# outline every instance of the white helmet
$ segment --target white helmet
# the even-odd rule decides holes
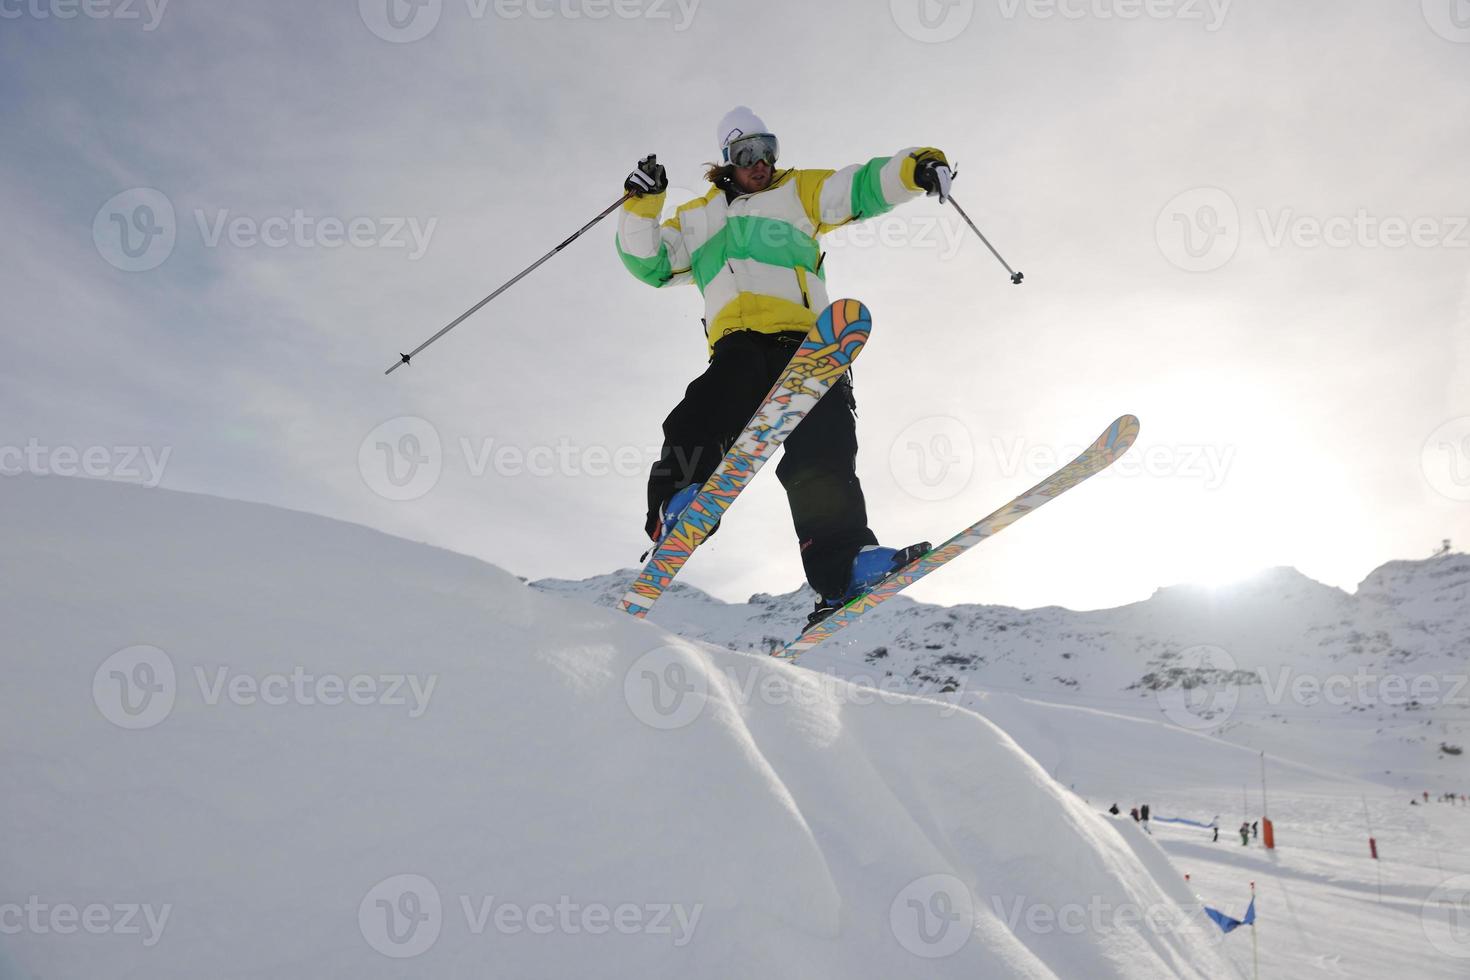
[[[734,142],[758,135],[769,137],[773,150],[775,141],[768,127],[749,107],[741,105],[734,108],[725,114],[720,121],[717,131],[717,142],[726,163],[730,161],[729,147]]]

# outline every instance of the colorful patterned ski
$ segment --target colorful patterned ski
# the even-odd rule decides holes
[[[682,519],[657,546],[640,575],[620,602],[621,608],[640,619],[645,616],[695,550],[704,541],[754,475],[860,353],[871,331],[871,316],[861,302],[845,298],[832,303],[822,314],[742,433],[683,514]]]
[[[1121,456],[1134,443],[1139,431],[1139,420],[1131,414],[1117,420],[1085,451],[1074,460],[996,511],[953,537],[940,546],[892,573],[873,589],[854,599],[827,618],[804,631],[792,642],[771,655],[792,661],[849,625],[867,612],[1027,514],[1105,469]]]

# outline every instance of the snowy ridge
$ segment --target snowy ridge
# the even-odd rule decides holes
[[[1330,771],[1349,773],[1387,785],[1461,790],[1470,787],[1470,770],[1451,751],[1470,739],[1470,556],[1454,554],[1422,561],[1394,561],[1372,572],[1353,595],[1321,584],[1290,568],[1273,568],[1227,588],[1170,586],[1141,603],[1084,613],[1056,607],[1025,610],[989,605],[933,606],[899,597],[802,661],[805,666],[919,693],[998,692],[1127,714],[1222,738]],[[650,618],[680,634],[741,651],[768,650],[793,635],[813,603],[809,589],[726,604],[685,585],[656,608]],[[601,604],[628,572],[579,582],[541,581],[536,588]]]
[[[336,521],[255,505],[99,482],[25,478],[0,480],[0,532],[6,537],[0,611],[9,627],[0,734],[13,759],[0,773],[1,902],[141,903],[169,913],[151,945],[132,934],[62,934],[42,927],[0,936],[0,954],[21,976],[520,977],[1221,977],[1234,973],[1199,920],[1197,903],[1159,847],[1063,789],[994,725],[972,712],[920,697],[879,698],[820,673],[678,639],[655,624],[546,594],[487,564]],[[1034,913],[1088,907],[1153,911],[1169,927],[1036,928]],[[615,931],[596,915],[621,908],[639,928]],[[683,589],[669,598],[690,608],[707,600]],[[541,908],[548,931],[527,928]]]

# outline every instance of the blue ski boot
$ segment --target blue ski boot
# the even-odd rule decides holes
[[[661,508],[661,528],[659,540],[663,540],[678,522],[683,513],[694,499],[701,488],[699,484],[692,484],[677,491]]]
[[[837,598],[822,597],[807,622],[808,629],[820,622],[845,605],[875,588],[891,574],[932,550],[931,544],[925,540],[902,549],[897,549],[873,545],[865,546],[854,559],[851,576],[845,592]]]

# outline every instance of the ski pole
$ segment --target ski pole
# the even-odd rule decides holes
[[[412,358],[485,306],[498,296],[566,247],[630,198],[633,194],[629,192],[610,205],[562,242],[525,269],[496,289],[490,294],[408,353],[400,353],[400,359],[383,373],[390,374],[399,367],[410,363]]]
[[[1012,284],[1021,284],[1025,275],[1013,269],[994,247],[961,207],[952,195],[948,199],[950,203],[1006,270],[1010,275]]]

